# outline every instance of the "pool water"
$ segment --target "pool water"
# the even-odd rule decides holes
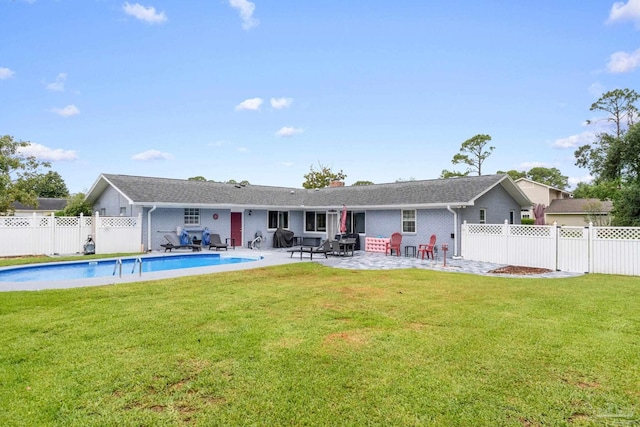
[[[0,270],[0,282],[21,282],[69,280],[109,276],[119,277],[121,272],[122,276],[139,275],[140,263],[136,262],[139,258],[121,258],[122,269],[115,259],[107,260],[85,261],[6,268],[8,269]],[[192,255],[163,256],[159,257],[142,257],[142,273],[169,270],[182,269],[248,262],[257,260],[257,258],[223,257],[218,254],[196,254]]]

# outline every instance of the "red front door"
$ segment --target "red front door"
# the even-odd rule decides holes
[[[235,245],[242,247],[242,212],[231,212],[231,238],[235,240]]]

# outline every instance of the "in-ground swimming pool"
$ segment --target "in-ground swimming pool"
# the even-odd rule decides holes
[[[178,255],[151,257],[137,257],[106,260],[84,261],[52,264],[15,267],[0,270],[0,282],[32,282],[66,280],[111,276],[119,277],[121,270],[122,277],[134,275],[138,275],[141,267],[142,273],[199,267],[206,267],[227,264],[234,264],[255,261],[259,258],[223,257],[218,254],[195,254],[191,255]]]

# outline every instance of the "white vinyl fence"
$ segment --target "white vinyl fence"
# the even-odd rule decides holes
[[[591,225],[587,227],[545,225],[471,224],[465,222],[462,226],[461,245],[461,254],[465,259],[502,264],[546,268],[559,271],[631,275],[640,275],[640,227],[595,227]]]
[[[34,216],[20,217],[15,216],[7,217],[0,217],[0,256],[12,256],[70,254],[83,253],[88,236],[91,236],[95,244],[95,253],[102,254],[124,252],[128,253],[141,252],[142,232],[142,223],[141,216],[135,217],[101,217],[97,214],[93,216],[65,217],[45,216]]]

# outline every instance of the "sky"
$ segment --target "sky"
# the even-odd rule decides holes
[[[50,164],[61,175],[71,193],[88,191],[101,173],[137,175],[185,179],[197,176],[216,181],[245,180],[257,185],[303,187],[304,175],[323,166],[346,173],[346,186],[360,180],[380,183],[438,178],[443,170],[465,171],[465,166],[450,162],[465,140],[479,134],[490,134],[494,150],[481,166],[483,175],[512,169],[524,171],[537,166],[559,169],[572,185],[590,180],[588,170],[576,168],[574,152],[578,146],[592,142],[596,133],[606,130],[607,122],[589,107],[606,91],[627,88],[640,91],[640,0],[619,1],[579,0],[522,2],[463,0],[455,2],[356,0],[295,1],[291,0],[146,0],[142,2],[109,0],[0,0],[0,133],[32,144],[24,152]]]

